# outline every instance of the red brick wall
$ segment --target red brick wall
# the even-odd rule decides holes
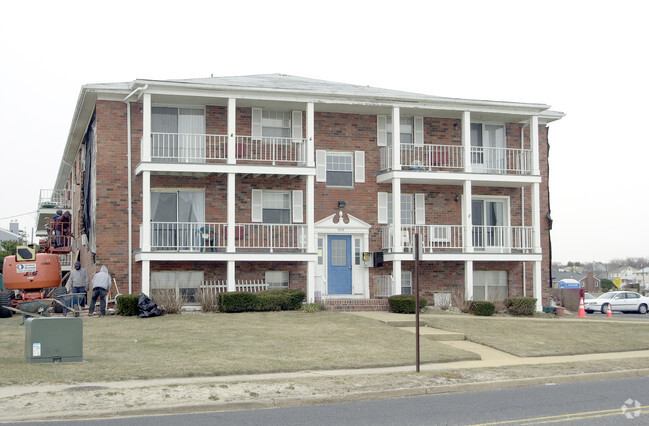
[[[376,115],[315,112],[315,149],[346,152],[365,151],[365,183],[354,183],[354,188],[328,188],[324,182],[315,182],[315,221],[320,220],[338,211],[337,201],[346,201],[345,212],[371,224],[370,237],[370,251],[381,251],[380,226],[377,222],[377,192],[392,192],[391,184],[377,184],[375,177],[380,167],[380,153],[376,138]],[[122,102],[97,101],[98,149],[97,211],[96,226],[105,232],[98,233],[96,267],[106,263],[121,284],[127,282],[128,252],[124,241],[127,231],[126,105]],[[206,196],[206,221],[217,222],[226,220],[226,176],[211,175],[204,177],[152,176],[151,188],[204,188]],[[462,186],[422,185],[403,185],[402,193],[426,193],[427,223],[461,224],[461,201],[455,201],[456,196],[462,196]],[[236,222],[251,222],[250,202],[252,189],[305,190],[305,178],[236,176]],[[432,292],[457,284],[464,285],[464,262],[431,262],[421,269],[427,283],[423,293],[432,301]],[[547,180],[547,128],[539,126],[542,181],[540,204],[544,258],[542,267],[544,295],[549,282],[549,249]],[[425,117],[425,143],[461,145],[461,120]],[[525,208],[525,225],[531,225],[531,186],[525,187],[525,206],[521,207],[521,188],[489,188],[473,186],[475,195],[505,195],[510,197],[511,225],[522,225],[521,210]],[[211,134],[227,134],[227,107],[206,106],[206,131]],[[139,228],[142,216],[142,176],[133,176],[133,248],[139,248]],[[142,134],[142,105],[134,102],[131,106],[132,132],[132,174],[140,158],[139,140]],[[508,271],[511,296],[522,292],[522,262],[501,262],[479,266]],[[257,263],[246,264],[238,263],[236,279],[262,279],[264,270],[270,270],[275,264]],[[239,107],[237,111],[237,134],[251,135],[251,109]],[[191,263],[180,267],[205,269],[208,277],[224,277],[225,263],[209,262],[202,264]],[[290,267],[292,288],[303,286],[306,281],[306,265],[280,265]],[[520,148],[521,125],[507,124],[507,147]],[[370,268],[370,284],[374,276],[388,274],[392,266],[387,262],[384,268]],[[134,292],[139,292],[141,268],[139,263],[134,262]],[[531,295],[532,263],[527,267],[526,294]],[[179,267],[171,264],[152,264],[152,270]],[[88,256],[82,255],[90,273],[94,272]],[[529,129],[525,129],[525,146],[529,148]],[[413,263],[403,262],[403,270],[409,270]]]

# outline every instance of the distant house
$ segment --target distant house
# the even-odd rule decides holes
[[[630,266],[624,266],[613,270],[610,274],[610,279],[614,281],[617,277],[621,279],[623,283],[622,285],[636,284],[636,269]]]
[[[596,277],[593,272],[588,272],[586,276],[580,279],[581,286],[588,292],[601,292],[601,282],[600,278]]]
[[[0,241],[22,241],[22,237],[17,233],[12,232],[8,230],[0,228]]]
[[[636,269],[635,275],[635,279],[637,284],[639,284],[641,291],[642,289],[647,290],[649,290],[649,267],[645,267],[645,268],[637,270]]]

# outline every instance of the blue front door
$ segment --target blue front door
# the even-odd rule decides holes
[[[352,275],[351,252],[351,236],[337,235],[330,235],[328,238],[328,294],[352,294]]]

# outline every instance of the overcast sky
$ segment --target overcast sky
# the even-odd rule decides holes
[[[7,229],[13,219],[31,236],[40,189],[53,186],[82,84],[130,81],[138,78],[168,79],[277,73],[449,97],[549,104],[567,116],[550,125],[550,189],[553,220],[552,243],[553,261],[603,261],[623,257],[649,257],[649,203],[647,199],[649,137],[638,129],[646,127],[649,99],[647,58],[649,35],[648,8],[643,1],[588,2],[552,1],[326,1],[149,1],[44,1],[4,2],[0,7],[0,133],[2,185],[0,204],[0,227]]]

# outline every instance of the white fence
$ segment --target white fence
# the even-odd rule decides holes
[[[263,280],[237,280],[235,284],[235,291],[240,292],[260,292],[268,289],[268,284]],[[214,293],[223,293],[227,292],[227,281],[223,280],[207,280],[200,283],[199,289],[213,292]]]

